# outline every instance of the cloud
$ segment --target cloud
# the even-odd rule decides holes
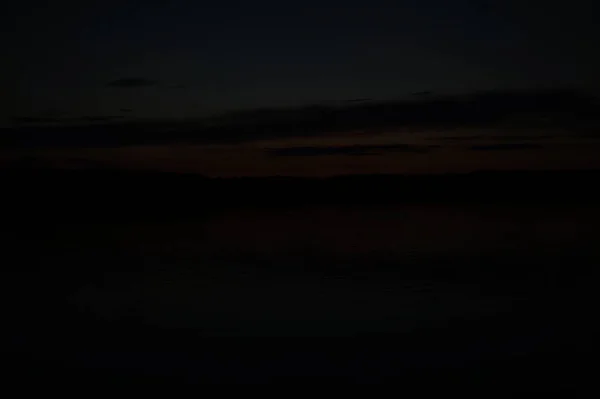
[[[466,141],[481,139],[487,137],[484,135],[472,135],[468,136],[452,136],[436,137],[432,137],[426,138],[426,140],[431,141],[453,142]]]
[[[506,141],[541,141],[555,138],[558,136],[550,135],[486,135],[480,134],[482,135],[454,136],[430,137],[425,139],[429,141],[450,142],[461,142],[483,140]]]
[[[109,115],[107,116],[83,116],[77,119],[80,120],[90,122],[101,122],[124,118],[123,117],[122,115]]]
[[[472,133],[469,137],[451,129],[462,126],[482,128],[493,127],[495,133],[502,125],[498,124],[505,116],[548,113],[563,109],[567,112],[572,101],[561,101],[556,107],[554,97],[539,106],[526,95],[509,95],[461,96],[442,101],[436,96],[416,101],[364,102],[359,97],[357,102],[299,107],[257,109],[234,113],[225,113],[205,119],[165,120],[138,118],[135,104],[120,103],[119,106],[135,108],[117,108],[115,114],[121,115],[121,123],[101,124],[91,113],[93,119],[66,118],[52,114],[39,114],[13,119],[14,125],[0,137],[4,145],[21,146],[117,146],[176,143],[187,144],[230,144],[293,137],[321,137],[325,134],[364,131],[384,133],[400,127],[409,127],[417,134],[423,134],[428,143],[449,146],[459,145],[466,150],[479,151],[501,151],[540,148],[532,144],[544,143],[541,133],[535,124],[530,137],[529,130],[514,130],[495,136],[489,131]],[[426,153],[436,147],[411,145],[371,146],[354,146],[275,148],[266,151],[271,156],[317,156],[334,155],[367,156],[385,152]],[[138,77],[126,77],[107,83],[110,87],[130,89],[159,85],[161,89],[168,88],[174,83],[156,81]],[[580,132],[590,138],[600,137],[594,127]],[[433,138],[431,132],[447,128],[447,135]],[[522,129],[533,128],[527,122]],[[545,97],[533,96],[538,100]],[[524,96],[525,100],[515,101]],[[73,122],[82,122],[75,126]]]
[[[158,84],[158,81],[139,77],[130,77],[128,78],[123,78],[117,79],[107,83],[107,87],[124,88],[137,88],[155,86]]]
[[[517,150],[540,149],[544,147],[538,144],[522,143],[507,143],[505,144],[479,145],[475,145],[468,148],[471,150],[474,151],[504,151]]]
[[[395,144],[393,145],[359,145],[337,146],[309,146],[266,149],[267,153],[271,156],[283,157],[296,156],[318,156],[341,155],[356,156],[377,155],[383,152],[423,153],[429,152],[432,146],[424,146],[404,144]]]
[[[347,103],[358,103],[369,102],[373,100],[374,99],[368,98],[357,98],[355,99],[349,99],[344,101]]]
[[[489,137],[489,139],[501,141],[510,140],[536,141],[550,139],[557,137],[553,135],[494,135]]]
[[[417,91],[419,92],[414,92],[410,94],[413,96],[428,96],[433,94],[433,92],[431,91]]]
[[[49,123],[58,122],[62,120],[60,118],[50,117],[24,117],[20,116],[18,117],[12,117],[12,121],[16,123]]]

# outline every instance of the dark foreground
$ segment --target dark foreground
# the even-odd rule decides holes
[[[197,193],[182,178],[119,176],[139,188],[136,195],[122,182],[119,190],[108,192],[109,177],[69,188],[70,174],[27,172],[35,185],[11,193],[11,207],[4,210],[2,267],[3,361],[8,367],[5,376],[16,381],[84,382],[130,384],[221,382],[387,382],[424,389],[480,388],[489,393],[506,389],[521,392],[581,389],[591,370],[586,360],[593,342],[599,257],[595,233],[600,225],[600,206],[589,190],[591,172],[543,175],[536,190],[524,188],[518,196],[505,193],[511,177],[496,175],[497,181],[472,176],[506,194],[503,198],[464,181],[462,188],[471,187],[473,195],[450,193],[447,199],[420,201],[414,190],[402,201],[397,188],[387,186],[393,177],[371,179],[371,195],[350,199],[339,194],[353,186],[328,186],[331,192],[303,190],[305,201],[272,191],[280,181],[256,182],[263,194],[253,193],[254,202],[225,194],[249,182],[200,182],[214,187],[195,197],[176,197],[166,201],[150,195],[154,191]],[[431,185],[432,178],[409,182],[413,188],[424,185],[424,193],[459,184],[449,177]],[[396,194],[392,199],[373,196],[378,190]],[[14,171],[5,181],[19,181]],[[316,225],[303,222],[320,217]],[[382,239],[397,236],[384,246]],[[273,194],[288,200],[273,201]],[[130,193],[122,202],[114,198]]]

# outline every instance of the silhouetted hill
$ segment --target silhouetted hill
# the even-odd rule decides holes
[[[600,171],[485,171],[463,174],[429,175],[353,175],[324,178],[270,177],[262,178],[208,178],[200,175],[145,171],[132,171],[101,169],[66,170],[46,168],[11,168],[0,171],[3,187],[4,214],[9,217],[28,218],[89,220],[132,219],[144,220],[170,218],[208,217],[219,209],[303,206],[324,204],[339,205],[364,205],[418,203],[441,204],[455,203],[474,204],[484,203],[507,204],[525,203],[540,204],[563,203],[567,204],[600,203],[600,195],[594,184],[600,179]]]

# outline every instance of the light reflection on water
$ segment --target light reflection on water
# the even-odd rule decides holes
[[[101,242],[104,249],[110,246],[119,253],[136,258],[142,256],[150,262],[176,266],[184,264],[193,266],[199,262],[214,264],[220,262],[265,262],[285,264],[312,259],[328,262],[367,262],[371,260],[396,261],[461,258],[502,255],[515,256],[547,256],[556,253],[574,255],[582,251],[598,254],[596,235],[600,224],[600,211],[599,207],[547,206],[542,207],[430,205],[415,206],[403,205],[383,207],[326,207],[224,211],[201,221],[192,218],[186,221],[120,225],[105,230],[68,232],[66,241],[74,248]]]
[[[151,259],[157,259],[152,255],[169,253],[167,267],[128,275],[116,270],[98,286],[85,287],[76,296],[77,305],[93,311],[96,318],[111,320],[128,320],[132,314],[143,314],[145,324],[198,329],[208,334],[347,335],[371,331],[409,331],[427,324],[444,326],[455,318],[476,318],[500,312],[507,312],[521,305],[523,298],[541,298],[539,291],[528,281],[523,292],[506,287],[496,292],[487,280],[454,279],[449,281],[383,273],[383,279],[326,278],[321,274],[293,273],[292,258],[313,255],[327,260],[321,264],[327,266],[329,257],[346,259],[361,258],[369,265],[372,254],[382,254],[399,263],[415,253],[425,256],[447,255],[467,258],[474,255],[506,251],[551,253],[555,250],[575,251],[594,247],[594,233],[600,224],[600,211],[591,208],[475,207],[453,206],[399,206],[383,208],[324,208],[228,212],[203,223],[197,222],[135,226],[121,231],[124,245],[131,251],[137,247]],[[283,273],[246,273],[251,258],[273,262]],[[190,271],[173,267],[184,258],[190,259]],[[196,273],[202,269],[216,270],[224,268],[224,273]],[[466,266],[465,278],[474,270]],[[536,280],[547,278],[536,274]]]
[[[306,252],[342,256],[357,256],[375,253],[398,254],[446,254],[487,253],[506,250],[527,251],[546,251],[559,247],[570,248],[592,243],[596,226],[600,226],[600,210],[590,208],[554,207],[518,207],[505,208],[489,206],[397,206],[393,207],[343,207],[339,208],[327,207],[287,210],[276,210],[229,213],[208,223],[204,228],[204,240],[212,250],[237,251],[247,253],[276,254]]]

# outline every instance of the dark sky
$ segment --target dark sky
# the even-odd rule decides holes
[[[592,1],[476,1],[456,0],[380,1],[326,0],[297,2],[224,0],[216,2],[184,1],[144,1],[66,2],[34,2],[25,0],[0,8],[2,58],[1,73],[0,116],[113,115],[129,108],[138,117],[195,117],[227,109],[304,103],[364,97],[382,99],[419,91],[450,92],[543,85],[563,85],[598,88],[600,61],[595,45],[600,38]]]

